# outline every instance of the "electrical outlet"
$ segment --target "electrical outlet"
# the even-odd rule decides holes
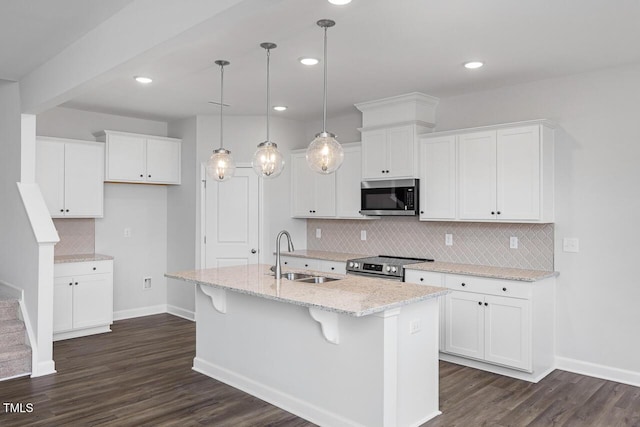
[[[144,277],[143,280],[143,290],[147,290],[151,289],[152,285],[151,280],[152,282],[152,278],[150,277]]]
[[[564,252],[577,253],[579,252],[579,239],[577,238],[564,238],[563,241],[563,250]]]
[[[420,319],[415,319],[411,321],[410,320],[409,329],[409,333],[412,334],[418,333],[421,329],[421,323]]]
[[[449,233],[445,234],[445,245],[447,246],[451,246],[453,245],[453,241],[452,234],[447,234]]]
[[[361,241],[366,241],[367,239],[367,234],[366,230],[361,230],[361,236],[360,234]]]
[[[518,249],[518,237],[514,236],[511,236],[510,239],[510,249]]]
[[[320,228],[316,228],[316,238],[320,239],[321,237],[321,230]]]
[[[132,231],[130,227],[126,227],[125,229],[124,227],[124,237],[126,238],[130,238],[132,234]]]

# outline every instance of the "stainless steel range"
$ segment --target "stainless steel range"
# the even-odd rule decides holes
[[[404,266],[411,264],[425,262],[430,262],[434,261],[433,259],[423,258],[391,257],[391,256],[380,255],[376,257],[368,257],[348,260],[346,269],[348,274],[353,274],[365,276],[402,280],[404,277]]]

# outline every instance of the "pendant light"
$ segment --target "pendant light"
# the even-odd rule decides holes
[[[326,131],[327,66],[327,28],[335,26],[335,21],[327,19],[317,20],[317,25],[324,29],[324,74],[323,119],[323,128],[322,132],[317,134],[315,138],[310,144],[306,153],[306,159],[310,168],[317,173],[328,174],[335,172],[342,164],[344,157],[344,152],[342,147],[336,139],[336,135]]]
[[[282,154],[278,151],[276,143],[270,141],[270,72],[270,50],[277,47],[275,43],[264,42],[259,45],[267,51],[267,103],[266,107],[267,113],[267,131],[266,140],[258,145],[258,149],[254,154],[252,160],[252,166],[254,170],[260,177],[267,178],[274,178],[280,175],[284,167],[284,160]]]
[[[230,62],[223,60],[216,60],[215,63],[220,66],[221,74],[221,83],[220,118],[220,148],[214,150],[207,162],[206,170],[208,175],[213,179],[221,182],[226,181],[233,177],[235,170],[235,162],[231,156],[231,152],[223,147],[223,117],[224,99],[223,95],[224,75],[224,67],[230,64]]]

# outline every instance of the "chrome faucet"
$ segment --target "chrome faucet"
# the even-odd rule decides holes
[[[281,279],[282,275],[281,268],[281,248],[280,250],[281,239],[284,234],[287,238],[288,247],[288,251],[290,252],[294,251],[294,247],[290,235],[286,230],[281,230],[278,234],[276,238],[276,254],[275,277],[277,279]]]

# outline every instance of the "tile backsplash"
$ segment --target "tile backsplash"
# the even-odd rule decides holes
[[[88,219],[54,219],[53,221],[61,240],[55,245],[54,252],[55,256],[68,255],[72,255],[94,253],[95,249],[95,219],[90,218]]]
[[[490,266],[545,270],[554,270],[554,225],[550,224],[465,223],[461,222],[422,222],[414,217],[394,217],[371,220],[327,220],[311,219],[307,220],[307,249],[365,254],[433,258],[438,261]],[[513,235],[518,238],[518,249],[510,249],[510,239]],[[453,246],[445,246],[445,234],[452,234]],[[321,228],[321,239],[316,238],[316,228]],[[366,230],[366,241],[361,240],[361,230]]]

